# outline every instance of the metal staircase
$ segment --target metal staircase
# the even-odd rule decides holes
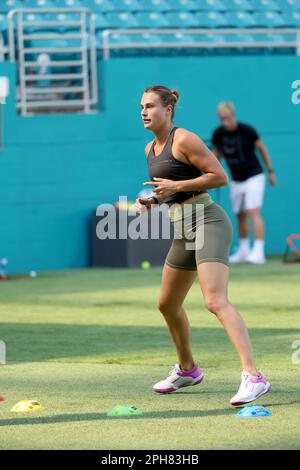
[[[95,113],[98,101],[97,90],[97,66],[94,23],[92,11],[82,8],[67,8],[31,9],[26,8],[11,10],[8,15],[9,49],[9,57],[11,62],[16,62],[18,69],[17,106],[19,112],[22,116],[45,113]]]

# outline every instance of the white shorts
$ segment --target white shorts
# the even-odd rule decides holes
[[[259,208],[262,206],[264,194],[266,178],[264,172],[259,174],[251,177],[244,181],[231,181],[230,186],[230,195],[233,213],[237,214],[244,210]]]

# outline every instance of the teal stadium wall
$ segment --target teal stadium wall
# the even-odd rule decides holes
[[[134,201],[144,181],[148,180],[144,146],[153,136],[143,128],[140,116],[140,99],[146,86],[159,83],[180,90],[181,96],[174,123],[195,132],[205,140],[209,139],[212,131],[218,124],[214,109],[220,100],[231,100],[236,103],[239,119],[256,127],[270,151],[278,179],[277,188],[267,187],[263,213],[266,220],[266,246],[268,254],[283,253],[288,233],[300,231],[299,209],[300,141],[300,105],[293,105],[291,100],[293,80],[300,79],[300,59],[292,56],[263,56],[167,58],[116,58],[99,64],[99,80],[100,112],[94,115],[49,115],[26,117],[16,116],[15,91],[16,70],[14,64],[0,63],[0,75],[9,76],[11,91],[3,110],[4,149],[0,152],[0,226],[0,257],[8,257],[10,273],[81,267],[89,266],[90,262],[91,215],[93,209],[103,202],[114,203],[122,194]],[[228,187],[220,190],[220,203],[228,211],[235,227],[234,217],[230,209]],[[235,234],[233,248],[237,239]]]

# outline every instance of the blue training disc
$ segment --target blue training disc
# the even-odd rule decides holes
[[[271,416],[272,414],[270,411],[263,406],[255,405],[250,405],[246,406],[237,413],[236,415],[241,418],[251,418],[260,417]]]

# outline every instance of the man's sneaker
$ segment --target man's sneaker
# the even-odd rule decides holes
[[[237,406],[245,404],[252,402],[256,400],[260,397],[268,392],[272,387],[261,372],[258,376],[253,376],[244,370],[241,375],[242,382],[241,383],[238,392],[231,398],[230,402],[233,406]]]
[[[245,262],[250,253],[250,250],[244,250],[238,249],[233,255],[229,256],[229,262],[232,263],[238,263]]]
[[[258,254],[254,252],[251,252],[246,258],[246,262],[254,264],[258,264],[259,265],[264,264],[266,263],[266,259],[264,255],[262,254]]]
[[[169,376],[164,380],[157,383],[153,386],[153,391],[160,393],[170,393],[176,391],[178,388],[190,386],[198,384],[202,382],[204,375],[201,369],[198,364],[195,364],[193,368],[189,371],[185,371],[180,368],[179,364],[175,364],[169,372]]]

